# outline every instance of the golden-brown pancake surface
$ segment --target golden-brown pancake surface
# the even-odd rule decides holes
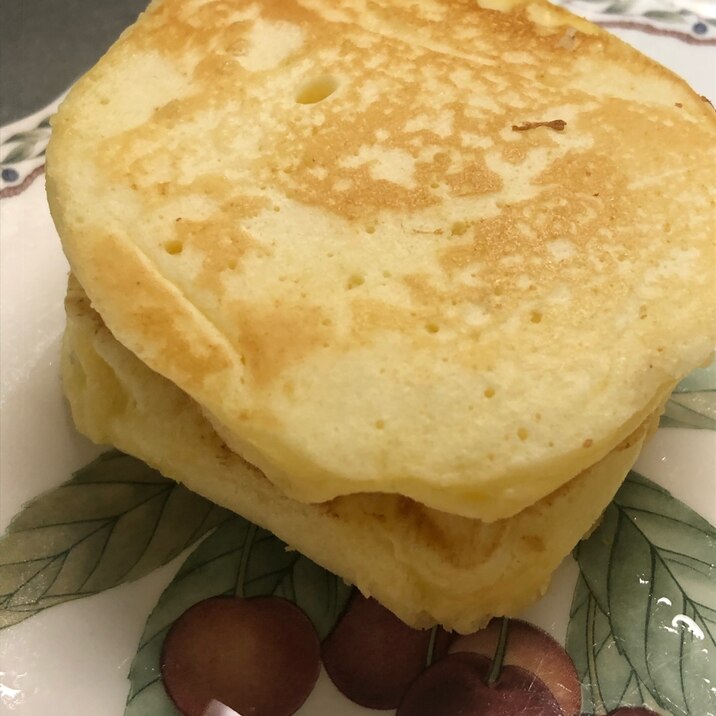
[[[675,76],[595,27],[542,2],[479,4],[449,0],[375,2],[314,0],[231,2],[168,0],[155,2],[71,93],[55,120],[46,168],[52,212],[74,271],[113,334],[140,359],[198,401],[224,440],[297,501],[323,501],[354,492],[395,492],[444,511],[487,520],[506,518],[539,500],[609,453],[661,403],[677,380],[706,357],[713,346],[716,119],[711,108]]]
[[[558,490],[513,517],[489,523],[440,512],[398,495],[367,494],[344,496],[322,504],[304,504],[286,496],[256,469],[225,447],[193,401],[170,382],[155,373],[113,338],[75,280],[71,279],[66,304],[67,320],[62,359],[63,384],[77,428],[96,442],[112,444],[140,458],[199,493],[269,529],[292,546],[376,598],[410,625],[425,627],[437,622],[457,631],[470,632],[495,615],[514,614],[544,593],[554,569],[598,518],[617,489],[657,419],[653,416],[600,462],[581,473]]]

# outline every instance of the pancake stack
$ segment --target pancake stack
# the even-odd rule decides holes
[[[303,0],[157,0],[74,88],[55,117],[47,159],[47,197],[71,267],[63,359],[64,386],[78,429],[97,442],[112,444],[272,531],[291,545],[376,598],[409,624],[472,631],[491,616],[515,613],[542,594],[555,567],[594,524],[636,459],[676,381],[709,358],[715,339],[716,116],[711,106],[674,75],[598,28],[544,2]]]

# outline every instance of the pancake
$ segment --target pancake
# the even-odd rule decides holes
[[[265,527],[310,558],[357,586],[365,594],[374,596],[407,623],[421,628],[437,623],[467,634],[485,623],[493,615],[514,614],[544,593],[554,569],[599,517],[638,454],[647,432],[656,428],[654,416],[602,460],[547,497],[513,517],[490,523],[443,513],[397,495],[362,494],[336,498],[325,504],[304,504],[286,496],[260,472],[226,447],[209,425],[196,403],[169,381],[155,373],[112,337],[76,281],[71,279],[66,304],[68,322],[63,345],[62,368],[64,388],[78,429],[97,443],[111,444],[136,456],[199,493]]]
[[[74,88],[56,115],[46,163],[50,208],[72,268],[114,336],[145,363],[194,399],[227,443],[295,501],[320,502],[359,492],[396,493],[449,513],[492,522],[519,513],[610,453],[649,417],[680,378],[711,354],[716,318],[713,272],[716,170],[716,115],[683,81],[607,33],[545,2],[409,0],[265,0],[219,3],[202,0],[156,1]]]

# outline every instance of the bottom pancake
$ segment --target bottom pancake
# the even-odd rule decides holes
[[[482,626],[491,616],[512,615],[529,605],[546,590],[552,573],[583,535],[593,527],[635,461],[646,438],[655,430],[659,414],[654,414],[612,452],[553,493],[509,519],[486,523],[437,511],[398,495],[364,494],[344,496],[323,504],[305,504],[288,498],[260,472],[226,447],[203,415],[200,407],[175,385],[152,371],[113,337],[75,279],[71,276],[66,301],[67,320],[62,359],[63,384],[77,428],[95,442],[110,444],[137,457],[196,492],[266,528],[299,551],[377,599],[408,624],[424,628],[436,623],[465,634]]]

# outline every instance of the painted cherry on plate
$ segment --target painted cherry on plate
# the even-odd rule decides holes
[[[579,716],[581,708],[581,689],[579,677],[573,662],[563,646],[548,634],[534,625],[522,620],[510,618],[507,624],[505,638],[505,645],[502,663],[506,666],[517,666],[531,673],[549,688],[560,706],[565,716]],[[484,629],[469,635],[457,637],[450,646],[450,653],[470,652],[491,658],[497,651],[503,619],[498,618],[490,621]]]
[[[302,610],[287,600],[271,596],[250,598],[232,597],[214,597],[195,604],[182,614],[171,627],[164,642],[161,660],[162,679],[168,695],[183,716],[201,716],[211,701],[215,700],[242,714],[257,716],[289,716],[299,709],[315,686],[320,668],[320,643],[314,626]]]
[[[447,652],[452,636],[440,628],[433,630],[417,630],[408,626],[375,600],[356,593],[335,628],[323,643],[322,656],[327,673],[338,689],[353,702],[373,709],[388,709],[397,707],[405,691],[413,680],[433,661]]]
[[[516,666],[503,666],[498,679],[493,683],[488,683],[492,663],[489,658],[474,653],[461,652],[450,654],[435,663],[415,680],[405,694],[397,712],[397,716],[518,716],[563,716],[563,711],[550,690],[543,682],[528,671]]]

